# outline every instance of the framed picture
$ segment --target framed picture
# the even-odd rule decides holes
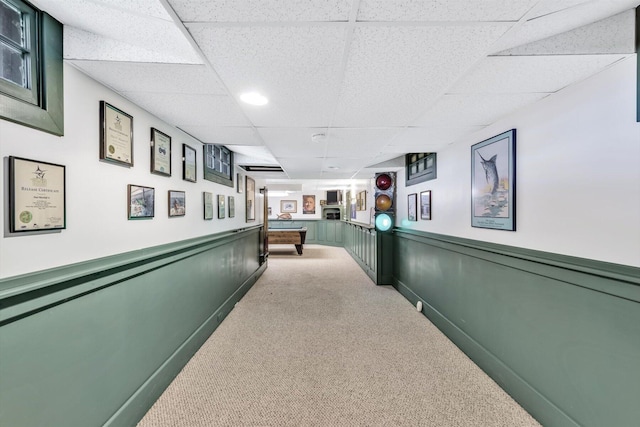
[[[186,144],[183,144],[183,180],[194,182],[198,181],[197,180],[196,150]]]
[[[180,191],[168,190],[168,212],[170,217],[184,216],[186,212],[186,199],[184,191]]]
[[[62,165],[9,156],[9,199],[10,211],[9,215],[10,227],[10,232],[39,231],[43,230],[66,229],[66,168]]]
[[[228,202],[229,218],[234,218],[235,216],[235,200],[234,196],[228,196]]]
[[[244,185],[244,177],[242,174],[238,173],[236,175],[236,179],[237,183],[236,185],[237,189],[237,193],[243,193]]]
[[[223,195],[218,195],[217,197],[218,211],[218,218],[221,219],[225,218],[226,209],[225,200],[225,196]]]
[[[209,220],[213,219],[213,214],[214,210],[213,205],[213,194],[209,192],[203,192],[203,200],[204,214],[204,218],[205,220]]]
[[[283,200],[281,201],[280,202],[280,209],[281,213],[297,213],[297,201],[295,200]]]
[[[360,191],[362,192],[357,193],[357,210],[359,211],[363,211],[367,210],[366,205],[366,197],[367,193],[366,190]]]
[[[418,194],[414,193],[408,195],[408,220],[411,221],[417,221],[417,195]]]
[[[151,173],[166,176],[171,176],[171,137],[154,128],[151,128]]]
[[[302,213],[305,214],[315,214],[316,212],[316,196],[314,195],[303,195],[302,197],[303,203],[302,207],[303,207]]]
[[[245,180],[245,190],[246,212],[246,222],[255,221],[255,181],[246,175]]]
[[[357,217],[357,203],[356,201],[352,201],[350,205],[350,219],[356,219]]]
[[[424,191],[420,193],[420,210],[421,214],[420,218],[423,220],[432,220],[431,207],[431,192],[429,189],[428,191]]]
[[[130,115],[104,101],[100,101],[100,159],[126,166],[133,166],[133,117]]]
[[[128,219],[138,219],[153,218],[154,216],[155,200],[155,189],[151,187],[139,186],[130,184],[128,187]]]
[[[471,147],[471,192],[472,226],[476,227],[512,231],[516,230],[515,206],[516,202],[515,184],[516,162],[515,156],[516,148],[516,130],[512,129],[508,131],[476,144]]]

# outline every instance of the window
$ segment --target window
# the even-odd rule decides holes
[[[19,0],[0,0],[0,117],[12,121],[59,135],[63,133],[62,25],[46,14],[36,9],[26,2]]]
[[[224,146],[212,144],[205,144],[204,149],[204,178],[217,183],[233,187],[233,153]]]
[[[437,153],[411,153],[406,155],[406,184],[407,186],[430,180],[437,178]]]

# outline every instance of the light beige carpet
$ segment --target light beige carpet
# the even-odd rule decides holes
[[[474,364],[434,326],[391,286],[375,286],[344,249],[305,244],[303,256],[296,255],[294,247],[274,245],[266,272],[212,335],[140,422],[139,427],[180,426],[506,426],[536,426],[540,425]]]

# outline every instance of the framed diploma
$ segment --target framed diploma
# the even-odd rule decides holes
[[[219,195],[217,196],[218,200],[218,218],[221,219],[225,218],[226,207],[225,204],[225,196],[223,195]]]
[[[183,144],[183,179],[187,181],[194,182],[198,181],[197,180],[196,150],[186,144]]]
[[[154,128],[151,128],[151,173],[166,176],[171,176],[171,137]]]
[[[19,232],[49,230],[66,228],[66,221],[65,166],[10,156],[9,161],[10,232]]]
[[[133,117],[111,105],[104,101],[100,101],[100,159],[109,161],[127,166],[133,166]]]
[[[209,192],[203,192],[204,217],[205,220],[209,220],[213,219],[213,214],[214,210],[213,205],[213,194]]]
[[[184,191],[180,191],[168,190],[168,197],[169,205],[168,207],[169,217],[185,216],[186,210],[186,195]]]
[[[228,204],[229,214],[229,218],[234,218],[235,216],[235,201],[234,196],[228,196]]]
[[[255,221],[255,181],[247,175],[245,178],[245,200],[246,218],[246,222],[250,222]]]
[[[153,218],[154,216],[155,200],[155,189],[151,187],[139,186],[130,184],[128,187],[128,219],[140,219]]]

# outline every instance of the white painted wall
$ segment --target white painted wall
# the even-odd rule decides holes
[[[408,187],[399,186],[397,225],[413,229],[634,266],[640,266],[640,123],[636,123],[636,60],[633,56],[584,81],[569,87],[486,128],[482,131],[438,153],[438,179]],[[517,129],[517,202],[516,206],[517,232],[473,228],[470,224],[470,146],[512,128]],[[407,195],[432,189],[432,221],[407,222]],[[404,183],[404,172],[400,171],[397,182]]]
[[[0,154],[2,158],[2,195],[5,208],[0,211],[0,222],[7,225],[7,201],[7,156],[15,156],[66,165],[67,229],[45,234],[33,234],[7,235],[6,229],[0,241],[0,277],[6,277],[92,259],[133,250],[253,225],[258,222],[246,223],[244,193],[238,194],[235,189],[203,180],[202,146],[199,142],[155,117],[86,76],[72,66],[64,65],[65,117],[65,137],[58,137],[0,119]],[[99,100],[104,100],[133,116],[134,132],[134,167],[126,168],[99,161]],[[163,177],[150,173],[150,127],[155,127],[172,137],[172,177]],[[127,220],[127,184],[133,184],[154,187],[156,192],[155,218],[149,220]],[[228,218],[228,210],[224,219],[203,220],[203,191],[235,197],[235,219]],[[186,143],[197,150],[198,181],[193,183],[182,180],[182,143]],[[186,190],[186,216],[168,218],[167,190]]]

